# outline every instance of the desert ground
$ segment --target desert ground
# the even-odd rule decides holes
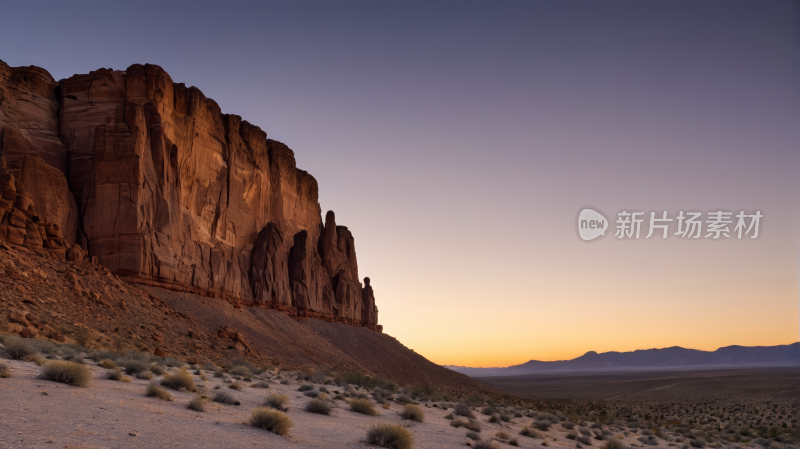
[[[172,357],[160,358],[144,353],[97,351],[71,344],[58,345],[47,341],[4,335],[0,374],[0,446],[7,448],[69,447],[78,448],[193,447],[370,447],[366,440],[370,427],[381,422],[398,423],[413,436],[413,446],[390,446],[422,448],[459,447],[557,447],[567,448],[627,446],[696,447],[738,448],[757,444],[777,448],[792,446],[792,434],[781,428],[776,439],[757,438],[757,428],[725,438],[725,433],[700,426],[676,425],[655,426],[598,417],[598,422],[552,410],[547,411],[484,403],[454,403],[435,399],[435,392],[383,383],[383,388],[340,376],[335,373],[282,371],[274,367],[257,367],[244,363],[236,366],[190,365]],[[285,413],[293,424],[284,436],[248,424],[252,411],[264,405],[269,395],[284,394],[288,397]],[[42,373],[49,364],[60,362],[78,363],[89,370],[91,379],[82,387],[43,379]],[[195,391],[167,389],[169,400],[144,395],[149,385],[184,371],[191,377]],[[350,400],[367,399],[378,413],[375,417],[353,411]],[[315,398],[332,407],[329,415],[308,412],[305,407]],[[425,416],[420,422],[401,417],[407,404],[416,404]],[[193,400],[204,405],[204,412],[187,408]],[[24,355],[13,350],[21,345],[35,349]],[[123,381],[108,378],[121,368]],[[216,402],[221,392],[230,401],[238,404]]]
[[[712,370],[664,370],[566,373],[477,378],[490,389],[519,397],[549,401],[565,401],[578,411],[581,404],[602,411],[607,415],[628,422],[652,422],[658,424],[673,422],[702,425],[719,423],[727,428],[796,427],[800,418],[800,367],[778,368],[716,369]]]

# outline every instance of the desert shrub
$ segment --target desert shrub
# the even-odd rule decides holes
[[[83,355],[84,354],[75,354],[64,358],[63,360],[81,364],[85,364],[85,359]],[[35,355],[32,355],[25,358],[26,359],[34,357],[39,357]]]
[[[475,441],[476,441],[480,440],[480,436],[478,433],[471,431],[466,434],[466,437]]]
[[[322,371],[316,371],[311,377],[311,382],[318,383],[318,384],[323,383],[325,382],[326,378],[325,373]]]
[[[194,411],[201,412],[205,412],[206,400],[200,396],[196,396],[188,403],[187,408]]]
[[[365,399],[354,399],[349,402],[350,408],[351,411],[371,416],[374,416],[378,414],[373,405],[369,400]]]
[[[573,429],[573,431],[570,431],[566,436],[566,438],[573,440],[576,440],[578,435]]]
[[[133,359],[127,359],[120,360],[117,364],[125,369],[126,374],[133,375],[146,371],[150,369],[150,367],[147,362],[141,360]]]
[[[456,418],[454,419],[451,414],[449,419],[451,420],[450,424],[452,427],[456,427],[456,428],[464,426],[466,423],[466,421]]]
[[[160,387],[154,382],[153,382],[148,385],[145,394],[149,397],[155,397],[163,400],[172,401],[170,394],[165,390]]]
[[[413,446],[413,437],[409,431],[399,424],[385,422],[371,426],[367,433],[367,443],[391,449],[411,449]]]
[[[216,393],[213,399],[214,402],[230,405],[234,405],[236,406],[240,405],[240,401],[238,400],[232,395],[226,391],[222,390]]]
[[[459,403],[454,406],[454,413],[457,415],[466,417],[470,418],[474,418],[475,417],[471,410],[471,409],[468,404],[464,403]]]
[[[629,447],[626,445],[621,441],[617,439],[609,440],[609,441],[601,447],[604,449],[626,449]]]
[[[575,424],[572,422],[564,422],[562,425],[565,429],[570,430],[574,429],[575,428]]]
[[[489,441],[485,441],[481,440],[483,441],[477,441],[473,447],[473,449],[497,449],[497,445],[493,442]]]
[[[593,445],[592,444],[592,440],[588,436],[582,435],[577,437],[577,441],[584,445],[589,446]]]
[[[508,444],[512,446],[519,446],[519,442],[518,439],[514,438],[514,439],[509,440]]]
[[[555,416],[551,413],[547,412],[539,412],[537,417],[541,420],[547,420],[552,422],[552,421],[556,420]]]
[[[651,435],[652,436],[642,436],[638,438],[638,440],[646,445],[656,446],[658,445],[658,441],[655,437]],[[701,447],[703,446],[698,446]]]
[[[539,430],[544,431],[548,431],[552,425],[551,421],[544,419],[546,420],[539,420],[535,421],[532,425],[536,427]]]
[[[503,440],[507,440],[509,439],[509,435],[505,432],[504,431],[500,431],[495,434],[495,436],[498,438]]]
[[[264,429],[279,435],[287,435],[289,430],[293,424],[287,415],[277,410],[262,407],[253,410],[249,423],[252,426]]]
[[[314,389],[313,385],[308,384],[304,384],[299,387],[298,391],[302,392],[309,391]]]
[[[303,393],[305,396],[314,398],[318,396],[319,392],[318,392],[314,390],[309,390],[311,391],[306,391]]]
[[[45,359],[43,359],[37,354],[32,354],[34,355],[29,355],[23,358],[24,361],[31,362],[39,366],[44,366],[45,364]],[[81,358],[80,362],[75,362],[83,364],[83,360]]]
[[[464,427],[475,432],[481,432],[481,427],[479,423],[475,421],[470,419],[470,420],[464,423],[463,424],[463,428]]]
[[[424,422],[424,410],[420,407],[416,405],[412,405],[408,404],[410,405],[406,405],[401,413],[401,417],[404,419],[407,419],[418,422]]]
[[[329,415],[331,411],[331,405],[328,401],[321,399],[313,399],[306,405],[305,410],[312,413],[322,414]]]
[[[154,375],[162,375],[166,374],[166,370],[162,368],[162,367],[155,364],[151,364],[148,368]]]
[[[491,416],[490,417],[488,420],[489,423],[496,423],[500,422],[500,419],[498,415],[496,414],[495,414]]]
[[[153,378],[153,374],[152,373],[148,371],[137,373],[136,376],[139,379],[150,380]]]
[[[520,430],[519,434],[525,436],[527,436],[533,438],[542,438],[541,434],[537,431],[535,429],[531,429],[527,425]]]
[[[101,361],[98,365],[104,368],[109,369],[113,369],[117,368],[117,366],[114,362],[109,359],[106,359]]]
[[[167,356],[169,357],[164,358],[162,363],[168,367],[181,367],[185,364],[183,362],[171,356]]]
[[[251,385],[251,387],[256,388],[263,388],[267,389],[270,388],[269,383],[265,381],[261,381]]]
[[[12,375],[8,366],[2,363],[0,363],[0,378],[8,378],[12,377]]]
[[[5,352],[9,358],[16,360],[20,360],[27,356],[30,356],[36,354],[36,349],[31,343],[21,338],[13,336],[8,336],[3,339],[3,344],[5,347]]]
[[[693,439],[689,441],[689,442],[692,447],[700,448],[704,447],[704,443],[703,442],[696,439]]]
[[[47,364],[41,376],[42,379],[58,382],[80,387],[85,387],[91,378],[91,372],[86,366],[77,363],[64,361],[52,361]]]
[[[131,380],[130,378],[124,375],[122,371],[118,368],[112,370],[108,373],[107,378],[110,380],[125,382],[130,382]]]
[[[578,429],[581,434],[587,436],[591,436],[592,434],[591,430],[585,427],[579,427],[579,429]]]
[[[284,394],[279,394],[271,394],[266,400],[264,406],[270,407],[279,410],[286,410],[286,407],[289,401],[289,397]]]
[[[408,404],[416,404],[416,402],[412,400],[412,399],[405,395],[402,394],[397,396],[394,400],[398,403],[403,405]]]
[[[239,376],[247,377],[251,377],[254,375],[253,374],[250,370],[250,369],[245,366],[240,365],[232,368],[228,371],[229,374]]]
[[[382,406],[382,408],[387,409],[387,410],[391,408],[391,405],[388,403],[383,403]]]
[[[187,372],[185,368],[181,368],[179,372],[172,374],[165,375],[160,382],[162,386],[178,391],[182,389],[192,392],[196,390],[192,376]]]
[[[500,413],[499,412],[499,411],[496,407],[492,406],[486,406],[488,407],[484,407],[481,411],[481,413],[487,416],[489,416]]]
[[[243,386],[241,382],[235,381],[228,385],[229,388],[232,389],[236,390],[241,391]]]
[[[444,418],[449,420],[453,420],[455,419],[453,414],[451,413],[450,413],[446,415],[445,416]]]

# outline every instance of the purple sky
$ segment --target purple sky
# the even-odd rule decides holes
[[[331,209],[355,234],[361,276],[371,277],[385,331],[439,364],[498,365],[575,357],[589,350],[627,350],[678,345],[707,350],[726,345],[786,344],[798,340],[798,266],[800,242],[800,156],[798,141],[798,9],[795,2],[671,1],[655,2],[464,2],[274,2],[270,4],[175,2],[44,4],[4,4],[0,40],[0,58],[12,66],[38,65],[58,79],[104,67],[123,70],[133,63],[161,64],[175,81],[197,86],[227,113],[236,113],[294,149],[299,166],[319,179],[323,211]],[[590,245],[577,241],[574,219],[579,208],[590,204],[612,216],[622,208],[676,212],[682,209],[762,210],[762,238],[752,241],[617,241],[612,235]]]

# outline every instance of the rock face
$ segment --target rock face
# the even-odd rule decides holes
[[[354,240],[348,228],[336,225],[333,211],[322,222],[316,179],[296,167],[293,150],[237,116],[221,114],[219,106],[196,88],[174,83],[166,72],[154,65],[133,65],[125,71],[102,69],[57,82],[40,68],[11,68],[0,62],[0,140],[11,174],[14,192],[6,195],[9,201],[31,205],[44,224],[57,225],[67,246],[76,243],[100,264],[131,281],[225,298],[238,304],[276,308],[298,316],[314,317],[379,329],[371,286],[359,283]],[[2,223],[21,223],[13,209],[5,208]]]

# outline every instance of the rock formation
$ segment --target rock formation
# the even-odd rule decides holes
[[[218,105],[196,88],[174,83],[167,73],[155,65],[133,65],[125,71],[102,69],[56,82],[45,70],[34,67],[12,68],[0,61],[0,153],[9,167],[0,169],[0,238],[11,243],[46,249],[59,258],[88,256],[128,281],[225,298],[237,304],[276,308],[296,316],[311,317],[379,329],[373,292],[366,278],[363,288],[359,281],[353,236],[345,226],[337,226],[331,211],[322,222],[316,179],[296,167],[293,150],[237,116],[222,114]]]

